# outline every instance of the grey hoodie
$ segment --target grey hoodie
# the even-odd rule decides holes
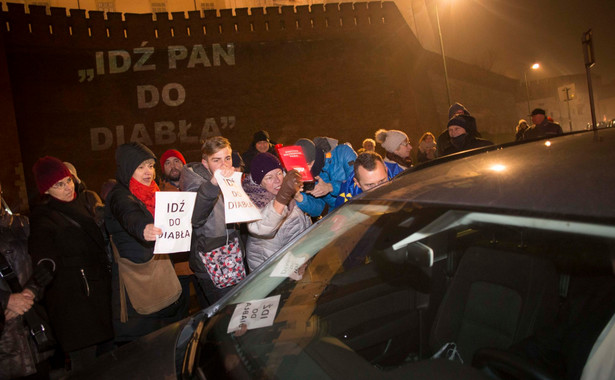
[[[195,206],[192,219],[193,229],[193,240],[189,259],[191,269],[196,273],[208,273],[197,252],[207,252],[224,245],[238,235],[233,225],[227,226],[225,220],[224,201],[219,187],[211,183],[212,174],[205,168],[201,162],[194,162],[186,165],[182,168],[179,182],[180,190],[197,192]]]

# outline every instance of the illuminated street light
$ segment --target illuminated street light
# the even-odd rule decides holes
[[[531,114],[530,99],[528,82],[527,77],[527,70],[524,70],[524,76],[526,91],[527,98],[528,114],[529,115]],[[535,63],[530,67],[532,70],[536,70],[540,68],[540,64],[539,63]]]
[[[434,1],[437,25],[439,35],[439,39],[443,64],[445,81],[447,93],[448,106],[452,105],[451,99],[449,82],[447,68],[442,35],[440,24],[438,6],[438,0]]]

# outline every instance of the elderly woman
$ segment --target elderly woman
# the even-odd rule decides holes
[[[38,160],[33,167],[34,178],[43,201],[33,211],[31,218],[31,231],[29,239],[29,251],[35,264],[46,266],[53,275],[53,279],[46,289],[44,301],[54,333],[63,351],[70,356],[72,369],[77,369],[87,365],[94,360],[98,351],[111,348],[113,333],[111,318],[111,278],[105,240],[101,231],[95,220],[95,208],[100,201],[96,195],[75,191],[74,178],[64,163],[56,158],[47,156]]]
[[[386,151],[384,162],[389,162],[396,163],[404,170],[412,166],[412,160],[410,154],[412,150],[408,136],[404,132],[397,130],[390,130],[380,129],[375,134],[375,139]]]
[[[248,224],[249,235],[247,241],[247,259],[250,270],[254,270],[268,258],[311,225],[311,220],[296,204],[294,198],[299,192],[302,186],[300,174],[294,170],[289,171],[285,176],[278,158],[269,153],[260,153],[253,159],[250,174],[243,182],[244,189],[261,212],[263,219]]]
[[[166,293],[161,298],[158,310],[148,312],[138,311],[135,307],[137,296],[149,296],[131,291],[129,279],[138,277],[137,285],[154,293],[157,285],[151,276],[139,276],[138,269],[155,264],[170,270],[171,276],[163,280],[168,288],[175,288],[179,283],[168,255],[153,255],[154,242],[162,230],[154,226],[155,202],[155,194],[159,189],[155,182],[155,156],[149,148],[139,143],[127,143],[118,147],[116,153],[117,172],[116,177],[118,182],[111,190],[106,198],[105,221],[107,229],[112,238],[117,257],[113,266],[113,320],[117,342],[125,342],[133,340],[183,318],[182,310],[186,299],[181,296],[181,286],[178,293],[174,291],[168,298]],[[127,287],[125,292],[122,283]]]

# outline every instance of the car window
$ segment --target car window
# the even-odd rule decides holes
[[[194,371],[201,371],[208,378],[245,377],[268,378],[293,377],[353,378],[353,372],[357,377],[410,375],[418,368],[409,364],[423,361],[437,349],[431,345],[430,331],[462,258],[473,255],[479,258],[504,252],[509,256],[535,259],[548,264],[554,288],[559,288],[560,295],[566,293],[571,276],[612,278],[612,256],[615,232],[612,226],[533,217],[419,206],[402,202],[357,202],[344,206],[269,261],[236,292],[206,324],[200,337],[199,350],[193,353]],[[507,308],[522,310],[523,300],[512,290]],[[515,331],[516,316],[500,318],[507,328]],[[498,337],[504,346],[515,343],[515,337]],[[476,291],[485,300],[489,299],[489,290],[484,291],[479,284]],[[472,306],[482,315],[484,305],[477,303]],[[543,268],[532,261],[531,268]]]

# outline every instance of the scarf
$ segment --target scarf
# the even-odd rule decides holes
[[[412,166],[412,160],[410,157],[406,158],[405,159],[398,155],[394,153],[390,152],[387,151],[385,157],[386,155],[386,158],[398,164],[403,168],[408,168]]]
[[[269,203],[275,198],[275,195],[270,193],[261,186],[257,184],[252,180],[250,175],[246,175],[242,181],[242,186],[244,190],[251,200],[260,211]]]
[[[133,178],[131,178],[129,184],[129,189],[132,194],[144,204],[153,217],[155,214],[155,195],[156,191],[160,191],[158,186],[154,180],[149,186],[144,185]]]
[[[463,149],[467,139],[468,135],[469,134],[465,133],[456,137],[451,137],[450,139],[451,143],[456,149],[461,150]]]

